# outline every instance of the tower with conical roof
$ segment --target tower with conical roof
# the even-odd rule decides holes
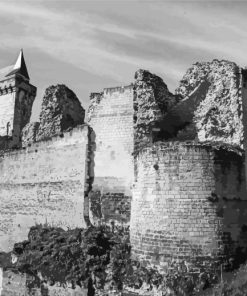
[[[30,80],[22,49],[15,63],[16,64],[0,69],[0,149],[17,148],[21,146],[21,132],[23,127],[29,122],[33,103],[36,95],[36,87],[30,84],[29,80]]]

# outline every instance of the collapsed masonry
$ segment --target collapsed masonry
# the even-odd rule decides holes
[[[196,63],[187,71],[174,95],[170,93],[162,79],[144,70],[136,71],[134,83],[127,87],[106,89],[101,93],[91,94],[91,106],[89,107],[88,120],[96,134],[95,175],[93,187],[90,193],[93,222],[114,220],[123,223],[130,221],[133,256],[168,269],[176,263],[184,262],[196,271],[207,268],[215,268],[225,260],[236,257],[236,252],[243,255],[246,251],[246,230],[247,207],[246,182],[244,162],[244,126],[243,121],[245,94],[243,81],[244,73],[235,63],[215,60],[209,63]]]
[[[133,256],[159,266],[165,269],[171,268],[177,263],[183,263],[197,271],[206,267],[215,268],[224,260],[235,258],[236,250],[246,251],[246,228],[247,202],[244,156],[246,116],[247,80],[245,72],[231,62],[215,60],[209,63],[197,63],[188,70],[175,93],[171,94],[161,78],[144,70],[137,70],[133,84],[123,87],[107,88],[101,93],[92,93],[88,115],[88,124],[84,123],[84,111],[74,93],[63,85],[52,86],[47,89],[44,98],[39,122],[28,124],[22,131],[22,145],[25,149],[5,152],[1,161],[0,206],[4,211],[0,218],[0,249],[9,249],[15,240],[23,240],[30,226],[36,223],[46,223],[66,227],[86,226],[90,223],[117,223],[130,225]]]
[[[85,110],[83,109],[79,100],[73,92],[73,91],[64,85],[58,85],[54,86],[51,86],[46,89],[42,102],[40,115],[39,122],[32,122],[26,125],[22,131],[22,146],[26,146],[31,143],[44,140],[61,134],[68,129],[76,127],[77,125],[84,124]]]
[[[86,226],[89,220],[86,205],[87,196],[91,186],[91,180],[93,161],[93,146],[93,135],[92,130],[84,121],[85,112],[76,96],[70,89],[63,85],[58,85],[47,88],[43,99],[39,122],[29,123],[22,129],[22,149],[6,150],[2,152],[0,163],[1,180],[0,185],[0,205],[2,209],[0,219],[0,251],[10,251],[14,243],[25,239],[31,226],[39,223],[73,228]]]

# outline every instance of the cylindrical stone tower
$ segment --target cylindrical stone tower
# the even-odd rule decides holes
[[[134,187],[131,214],[130,232],[133,256],[164,268],[172,268],[173,264],[183,262],[190,270],[195,271],[211,268],[215,268],[224,254],[223,239],[223,212],[226,206],[218,207],[221,203],[217,190],[215,174],[215,153],[212,148],[198,144],[177,142],[169,142],[165,143],[157,143],[150,147],[143,149],[136,158],[136,182]]]

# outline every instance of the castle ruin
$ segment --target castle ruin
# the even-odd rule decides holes
[[[215,268],[236,255],[236,251],[245,253],[247,244],[246,238],[247,208],[245,154],[246,142],[246,118],[247,80],[246,71],[231,62],[215,60],[209,63],[198,63],[188,70],[175,93],[171,93],[160,77],[143,70],[136,71],[134,82],[128,86],[104,89],[102,93],[92,93],[86,124],[84,120],[84,111],[74,93],[63,85],[53,86],[47,89],[44,97],[39,123],[29,123],[32,105],[37,90],[30,83],[22,51],[15,66],[1,73],[1,102],[4,115],[0,114],[1,125],[0,196],[1,215],[0,219],[0,250],[5,251],[10,250],[15,242],[25,239],[30,227],[36,223],[46,223],[62,227],[85,227],[90,224],[107,223],[111,222],[129,225],[133,256],[167,270],[175,264],[185,263],[191,270],[199,271],[209,267]]]

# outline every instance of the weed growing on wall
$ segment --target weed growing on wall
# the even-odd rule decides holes
[[[247,294],[247,265],[243,265],[236,271],[228,274],[228,278],[223,281],[215,287],[206,291],[200,296],[246,296]]]
[[[60,228],[46,227],[40,225],[31,228],[28,236],[28,240],[14,245],[14,252],[18,257],[17,267],[19,271],[34,275],[39,273],[43,279],[49,281],[50,284],[57,282],[64,284],[69,283],[81,285],[89,279],[92,272],[102,269],[109,263],[109,253],[111,244],[110,237],[106,236],[102,228],[76,229],[66,231]]]

